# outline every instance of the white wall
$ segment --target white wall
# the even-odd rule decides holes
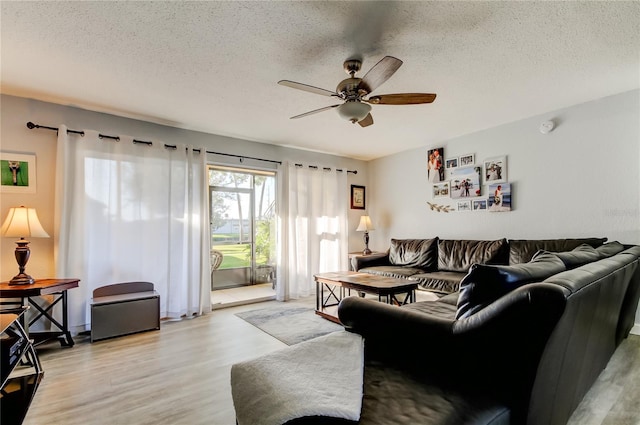
[[[27,121],[54,127],[64,124],[74,130],[91,129],[110,135],[126,134],[141,140],[148,140],[169,143],[184,143],[194,146],[202,146],[207,150],[281,161],[292,161],[359,171],[356,175],[348,173],[348,184],[366,185],[368,164],[362,161],[341,157],[253,142],[181,129],[64,106],[6,95],[0,95],[0,150],[18,153],[32,153],[36,155],[37,173],[37,194],[0,194],[0,220],[4,220],[9,207],[21,205],[35,207],[46,231],[53,237],[54,180],[55,170],[56,132],[42,129],[29,130],[26,126]],[[37,278],[54,277],[53,238],[45,239],[32,238],[30,245],[32,253],[26,272]],[[12,238],[0,238],[1,253],[0,258],[0,280],[8,280],[18,272],[13,252],[16,246]],[[349,243],[350,251],[362,250],[362,235],[354,230],[350,235]],[[349,229],[356,229],[362,210],[349,210]],[[239,165],[239,159],[209,154],[211,161],[223,162]],[[242,165],[264,167],[266,163],[258,161],[245,160]]]
[[[477,164],[487,157],[507,155],[509,181],[513,187],[512,211],[505,213],[473,212],[439,213],[428,209],[427,201],[439,204],[455,204],[454,200],[444,198],[432,199],[426,172],[426,151],[439,146],[427,146],[372,161],[369,169],[370,201],[370,213],[378,228],[371,235],[371,245],[378,250],[386,249],[390,238],[431,237],[493,239],[504,237],[530,239],[596,236],[627,243],[640,244],[640,91],[636,90],[460,137],[443,143],[446,158],[474,152]],[[548,119],[556,120],[557,128],[545,135],[538,131],[539,124]],[[486,197],[486,185],[482,195]]]
[[[605,237],[625,243],[640,244],[640,90],[635,90],[452,139],[443,143],[446,158],[472,153],[476,154],[476,164],[485,158],[507,154],[508,178],[513,190],[512,211],[504,213],[474,212],[438,213],[429,209],[427,201],[443,204],[455,204],[452,200],[432,199],[426,172],[426,151],[440,146],[427,146],[372,161],[369,170],[370,201],[370,214],[377,227],[371,234],[371,249],[383,251],[388,248],[390,238],[417,238],[437,236],[454,239],[496,239],[500,238],[529,239],[576,237]],[[539,123],[549,119],[556,120],[557,128],[545,135],[538,131]],[[636,318],[636,329],[640,330],[640,309]]]

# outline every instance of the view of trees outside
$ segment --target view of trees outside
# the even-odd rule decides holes
[[[226,269],[242,267],[251,267],[251,251],[252,230],[256,231],[253,237],[255,248],[255,263],[260,274],[260,266],[272,266],[274,262],[272,258],[275,244],[275,175],[213,168],[209,173],[209,184],[212,188],[210,212],[212,248],[223,253],[223,261],[218,269]],[[251,212],[251,202],[252,194],[254,199],[254,208]]]

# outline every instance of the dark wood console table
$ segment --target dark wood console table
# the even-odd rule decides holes
[[[74,343],[69,329],[67,291],[79,286],[79,279],[37,279],[34,284],[16,285],[9,285],[9,282],[0,282],[0,289],[0,305],[23,306],[30,306],[39,313],[28,322],[25,314],[20,316],[21,323],[30,338],[34,340],[34,346],[53,339],[57,338],[62,346],[72,347]],[[30,327],[41,318],[47,318],[58,330],[46,331],[30,331]],[[34,298],[44,295],[54,295],[54,301],[46,307],[41,307]],[[61,301],[62,303],[62,323],[53,316],[53,307]],[[7,298],[19,298],[21,301],[8,301]]]

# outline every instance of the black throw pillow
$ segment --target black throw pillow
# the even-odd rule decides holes
[[[460,284],[460,294],[458,299],[456,319],[466,318],[481,310],[499,298],[523,285],[534,282],[540,282],[551,276],[566,270],[564,263],[556,255],[549,253],[540,253],[536,258],[527,263],[508,266],[479,264],[474,264],[467,275],[463,279]]]

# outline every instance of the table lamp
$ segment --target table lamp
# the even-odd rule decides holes
[[[369,236],[368,232],[371,230],[375,230],[371,222],[370,216],[361,216],[359,224],[356,231],[364,231],[365,250],[363,251],[363,255],[368,255],[372,253],[368,246],[369,240]]]
[[[25,267],[29,259],[30,255],[29,241],[24,238],[29,237],[49,237],[39,221],[35,209],[21,206],[11,208],[0,230],[1,236],[10,237],[19,237],[20,239],[16,242],[15,257],[19,267],[19,274],[13,277],[8,284],[13,285],[33,284],[35,281],[32,277],[25,273]]]

